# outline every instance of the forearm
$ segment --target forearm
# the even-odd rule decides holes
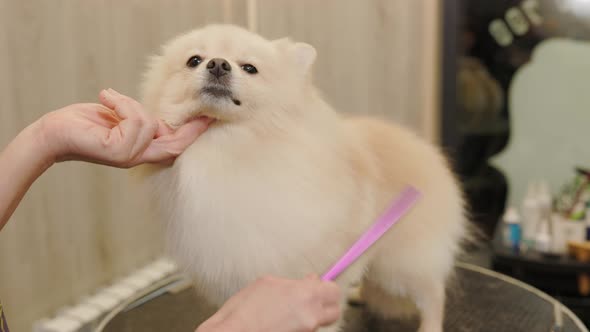
[[[240,324],[235,324],[227,319],[221,320],[218,319],[214,316],[208,320],[203,323],[197,328],[195,332],[242,332],[243,330]],[[252,319],[256,319],[253,316]]]
[[[48,155],[45,143],[41,134],[41,123],[37,121],[26,128],[13,140],[9,144],[0,154],[0,230],[3,228],[27,191],[35,180],[46,170],[52,165],[53,161]]]
[[[257,317],[254,315],[248,315],[244,321],[243,309],[244,309],[253,305],[252,303],[237,302],[232,298],[225,303],[219,310],[200,325],[197,328],[195,332],[245,332],[259,330],[262,328],[257,328],[256,323]],[[251,288],[256,284],[253,284],[245,289]],[[271,301],[267,299],[269,303]]]

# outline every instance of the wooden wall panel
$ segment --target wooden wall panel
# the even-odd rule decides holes
[[[189,0],[75,1],[71,0],[29,1],[0,0],[0,146],[5,146],[22,128],[50,110],[81,101],[95,102],[100,89],[110,87],[137,97],[137,87],[148,55],[158,51],[162,42],[178,34],[208,23],[229,20],[245,26],[245,1],[232,1],[227,8],[218,0]],[[67,163],[54,166],[34,185],[9,223],[0,234],[0,298],[5,305],[11,327],[16,331],[29,331],[33,320],[51,312],[61,306],[78,300],[86,293],[161,254],[162,240],[159,223],[136,196],[125,171],[78,163]]]
[[[329,101],[340,111],[350,113],[370,114],[394,120],[413,128],[419,133],[431,140],[437,140],[433,117],[437,110],[436,80],[438,17],[438,0],[405,1],[397,0],[373,0],[363,1],[347,0],[301,1],[277,0],[257,0],[258,31],[269,38],[288,36],[314,45],[319,53],[315,68],[315,78],[318,85],[324,92]]]
[[[403,1],[399,0],[300,0],[130,0],[124,1],[108,0],[86,1],[64,0],[0,0],[0,146],[7,144],[22,128],[50,110],[81,101],[96,101],[99,89],[111,87],[135,97],[147,55],[157,52],[162,42],[178,34],[210,22],[230,22],[254,27],[262,34],[271,38],[290,36],[314,45],[320,53],[316,67],[316,80],[328,99],[341,111],[380,115],[407,124],[429,138],[434,139],[436,63],[436,0]],[[143,206],[130,185],[125,171],[79,163],[65,163],[52,168],[34,185],[9,223],[0,234],[0,298],[4,303],[12,329],[16,331],[28,331],[33,320],[76,300],[97,287],[143,264],[162,251],[161,228],[149,209]]]

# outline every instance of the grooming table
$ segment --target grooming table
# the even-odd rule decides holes
[[[552,298],[530,286],[495,272],[469,264],[460,263],[457,268],[456,284],[452,286],[455,290],[449,292],[446,308],[445,331],[486,332],[503,331],[518,332],[550,332],[558,315],[563,322],[562,332],[587,332],[588,330],[572,312]],[[120,307],[105,318],[96,331],[105,332],[194,331],[197,325],[213,313],[214,309],[196,296],[192,289],[186,287],[186,281],[180,276],[174,276],[164,281]],[[354,332],[417,331],[418,319],[408,321],[382,320],[372,316],[363,309],[362,305],[349,307],[345,315],[348,321],[344,332]]]

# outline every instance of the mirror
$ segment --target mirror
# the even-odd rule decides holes
[[[446,7],[446,23],[454,11],[458,17],[459,27],[447,22],[445,40],[455,42],[445,43],[445,62],[455,64],[454,72],[449,72],[444,83],[454,85],[455,92],[446,87],[443,103],[443,134],[446,144],[452,151],[456,168],[462,178],[475,218],[490,235],[507,205],[520,206],[529,184],[535,181],[546,181],[554,195],[575,175],[575,166],[590,167],[590,150],[587,146],[590,139],[590,0],[536,0],[510,1],[463,0]]]

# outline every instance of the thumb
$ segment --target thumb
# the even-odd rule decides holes
[[[170,134],[161,136],[153,140],[144,153],[138,163],[160,163],[169,160],[178,156],[199,137],[202,133],[206,131],[211,120],[209,119],[200,118],[192,121],[180,127],[174,132]]]
[[[158,127],[156,133],[155,138],[172,134],[175,131],[170,127],[165,123],[165,122],[160,119],[157,119]]]
[[[313,273],[306,275],[305,280],[319,280],[319,276],[317,274]]]
[[[153,142],[170,148],[173,150],[179,150],[178,155],[182,152],[191,144],[203,133],[207,130],[209,125],[213,120],[209,118],[198,118],[187,123],[180,127],[175,131],[166,135],[161,136]]]

